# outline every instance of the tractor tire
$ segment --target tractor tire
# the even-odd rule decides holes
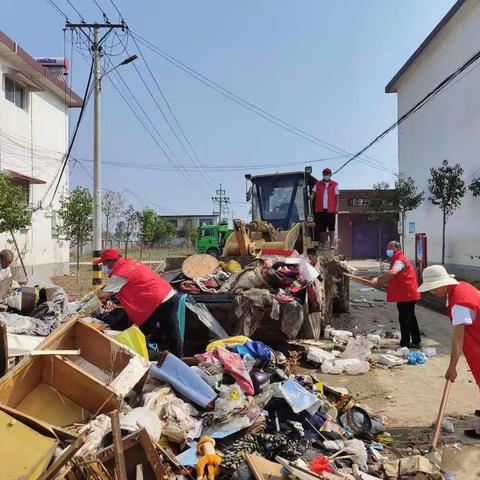
[[[210,255],[216,258],[217,259],[219,259],[221,255],[220,256],[220,251],[216,248],[211,248],[207,250],[206,254]]]
[[[348,313],[350,310],[350,298],[349,294],[350,292],[349,287],[350,279],[340,271],[336,279],[336,283],[337,293],[333,300],[333,313],[337,314],[344,313]]]

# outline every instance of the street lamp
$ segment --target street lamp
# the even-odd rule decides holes
[[[127,58],[119,64],[106,72],[102,73],[100,58],[101,51],[99,35],[99,28],[94,28],[94,41],[92,49],[94,56],[94,158],[93,181],[93,199],[94,203],[93,222],[93,236],[92,255],[94,260],[100,257],[102,248],[102,193],[101,170],[101,86],[103,77],[107,75],[121,66],[126,65],[136,60],[138,56],[134,55]],[[102,282],[102,270],[100,265],[92,264],[92,286],[94,289],[99,288]]]

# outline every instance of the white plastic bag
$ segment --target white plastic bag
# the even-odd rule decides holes
[[[300,257],[300,263],[299,268],[300,274],[303,279],[309,283],[313,282],[319,275],[319,273],[311,264],[306,254],[302,254]]]
[[[335,360],[335,356],[331,353],[324,350],[318,347],[309,347],[307,357],[307,359],[313,362],[321,365],[325,360],[331,361]]]

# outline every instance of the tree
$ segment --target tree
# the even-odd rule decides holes
[[[86,187],[76,187],[68,196],[60,201],[60,208],[58,214],[61,220],[60,224],[57,228],[58,233],[65,235],[66,238],[75,242],[76,247],[77,284],[79,273],[79,261],[80,249],[87,241],[91,239],[92,232],[93,212],[93,198],[89,191]]]
[[[32,213],[28,206],[27,199],[25,193],[20,186],[14,184],[4,173],[0,172],[0,233],[9,232],[15,245],[26,278],[27,276],[26,270],[23,261],[22,255],[15,238],[14,232],[26,228],[31,225],[31,219]]]
[[[124,221],[120,221],[118,222],[117,222],[114,235],[116,239],[120,241],[124,241],[125,239],[125,223]]]
[[[130,239],[136,235],[138,231],[139,223],[139,212],[134,209],[133,205],[129,205],[123,212],[122,217],[123,215],[125,226],[125,257],[128,253],[128,246]]]
[[[149,260],[150,262],[151,249],[153,245],[156,240],[157,230],[158,215],[153,209],[146,207],[143,211],[138,213],[139,219],[139,233],[141,244],[140,259],[142,259],[143,246],[147,246],[149,254]]]
[[[398,198],[398,193],[394,189],[390,189],[390,185],[385,182],[381,182],[373,185],[374,192],[368,202],[368,220],[377,225],[378,230],[379,248],[379,257],[380,265],[382,266],[381,261],[383,257],[382,253],[383,249],[382,240],[383,226],[387,223],[398,221],[398,213],[399,209]]]
[[[398,206],[399,211],[402,222],[402,232],[401,236],[402,240],[402,248],[404,248],[405,242],[405,231],[406,213],[417,209],[424,200],[424,192],[418,192],[414,179],[411,177],[407,177],[399,176],[395,182],[394,196],[397,198],[394,204]]]
[[[473,180],[471,184],[469,185],[469,189],[472,193],[474,197],[479,197],[480,195],[480,178],[475,178],[477,179]]]
[[[176,235],[177,231],[176,226],[170,221],[162,217],[158,217],[156,227],[156,241],[162,244],[172,239]]]
[[[462,200],[466,192],[465,182],[462,178],[463,168],[458,164],[452,166],[448,164],[448,160],[444,160],[441,167],[437,168],[431,168],[430,171],[431,176],[428,182],[431,203],[439,207],[442,212],[442,266],[445,261],[445,241],[446,225],[449,217],[453,215],[454,211],[460,207]]]
[[[121,193],[108,190],[104,192],[102,200],[102,210],[105,220],[105,238],[104,236],[105,244],[110,238],[110,226],[112,221],[119,218],[124,208],[125,201]]]

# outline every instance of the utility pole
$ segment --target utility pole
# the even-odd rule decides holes
[[[101,155],[101,112],[102,108],[101,99],[102,81],[104,77],[114,70],[133,61],[138,58],[136,54],[126,59],[116,66],[105,72],[102,72],[101,58],[102,56],[102,45],[108,36],[116,29],[120,29],[125,30],[127,27],[125,23],[114,24],[110,23],[88,23],[73,24],[67,21],[65,28],[72,29],[79,29],[82,34],[86,37],[91,47],[93,57],[94,113],[93,152],[94,156],[93,179],[93,200],[94,204],[93,219],[92,257],[92,285],[93,289],[99,288],[102,282],[102,269],[100,265],[93,264],[94,261],[100,257],[102,248],[102,180],[101,176],[102,172]],[[101,32],[104,28],[106,31],[102,37]],[[93,38],[89,35],[93,29]]]
[[[213,203],[218,205],[219,207],[219,222],[221,223],[223,219],[223,217],[224,209],[228,208],[228,206],[230,202],[230,198],[226,196],[226,191],[222,188],[222,184],[220,184],[220,188],[216,190],[216,196],[212,196],[212,201]]]

